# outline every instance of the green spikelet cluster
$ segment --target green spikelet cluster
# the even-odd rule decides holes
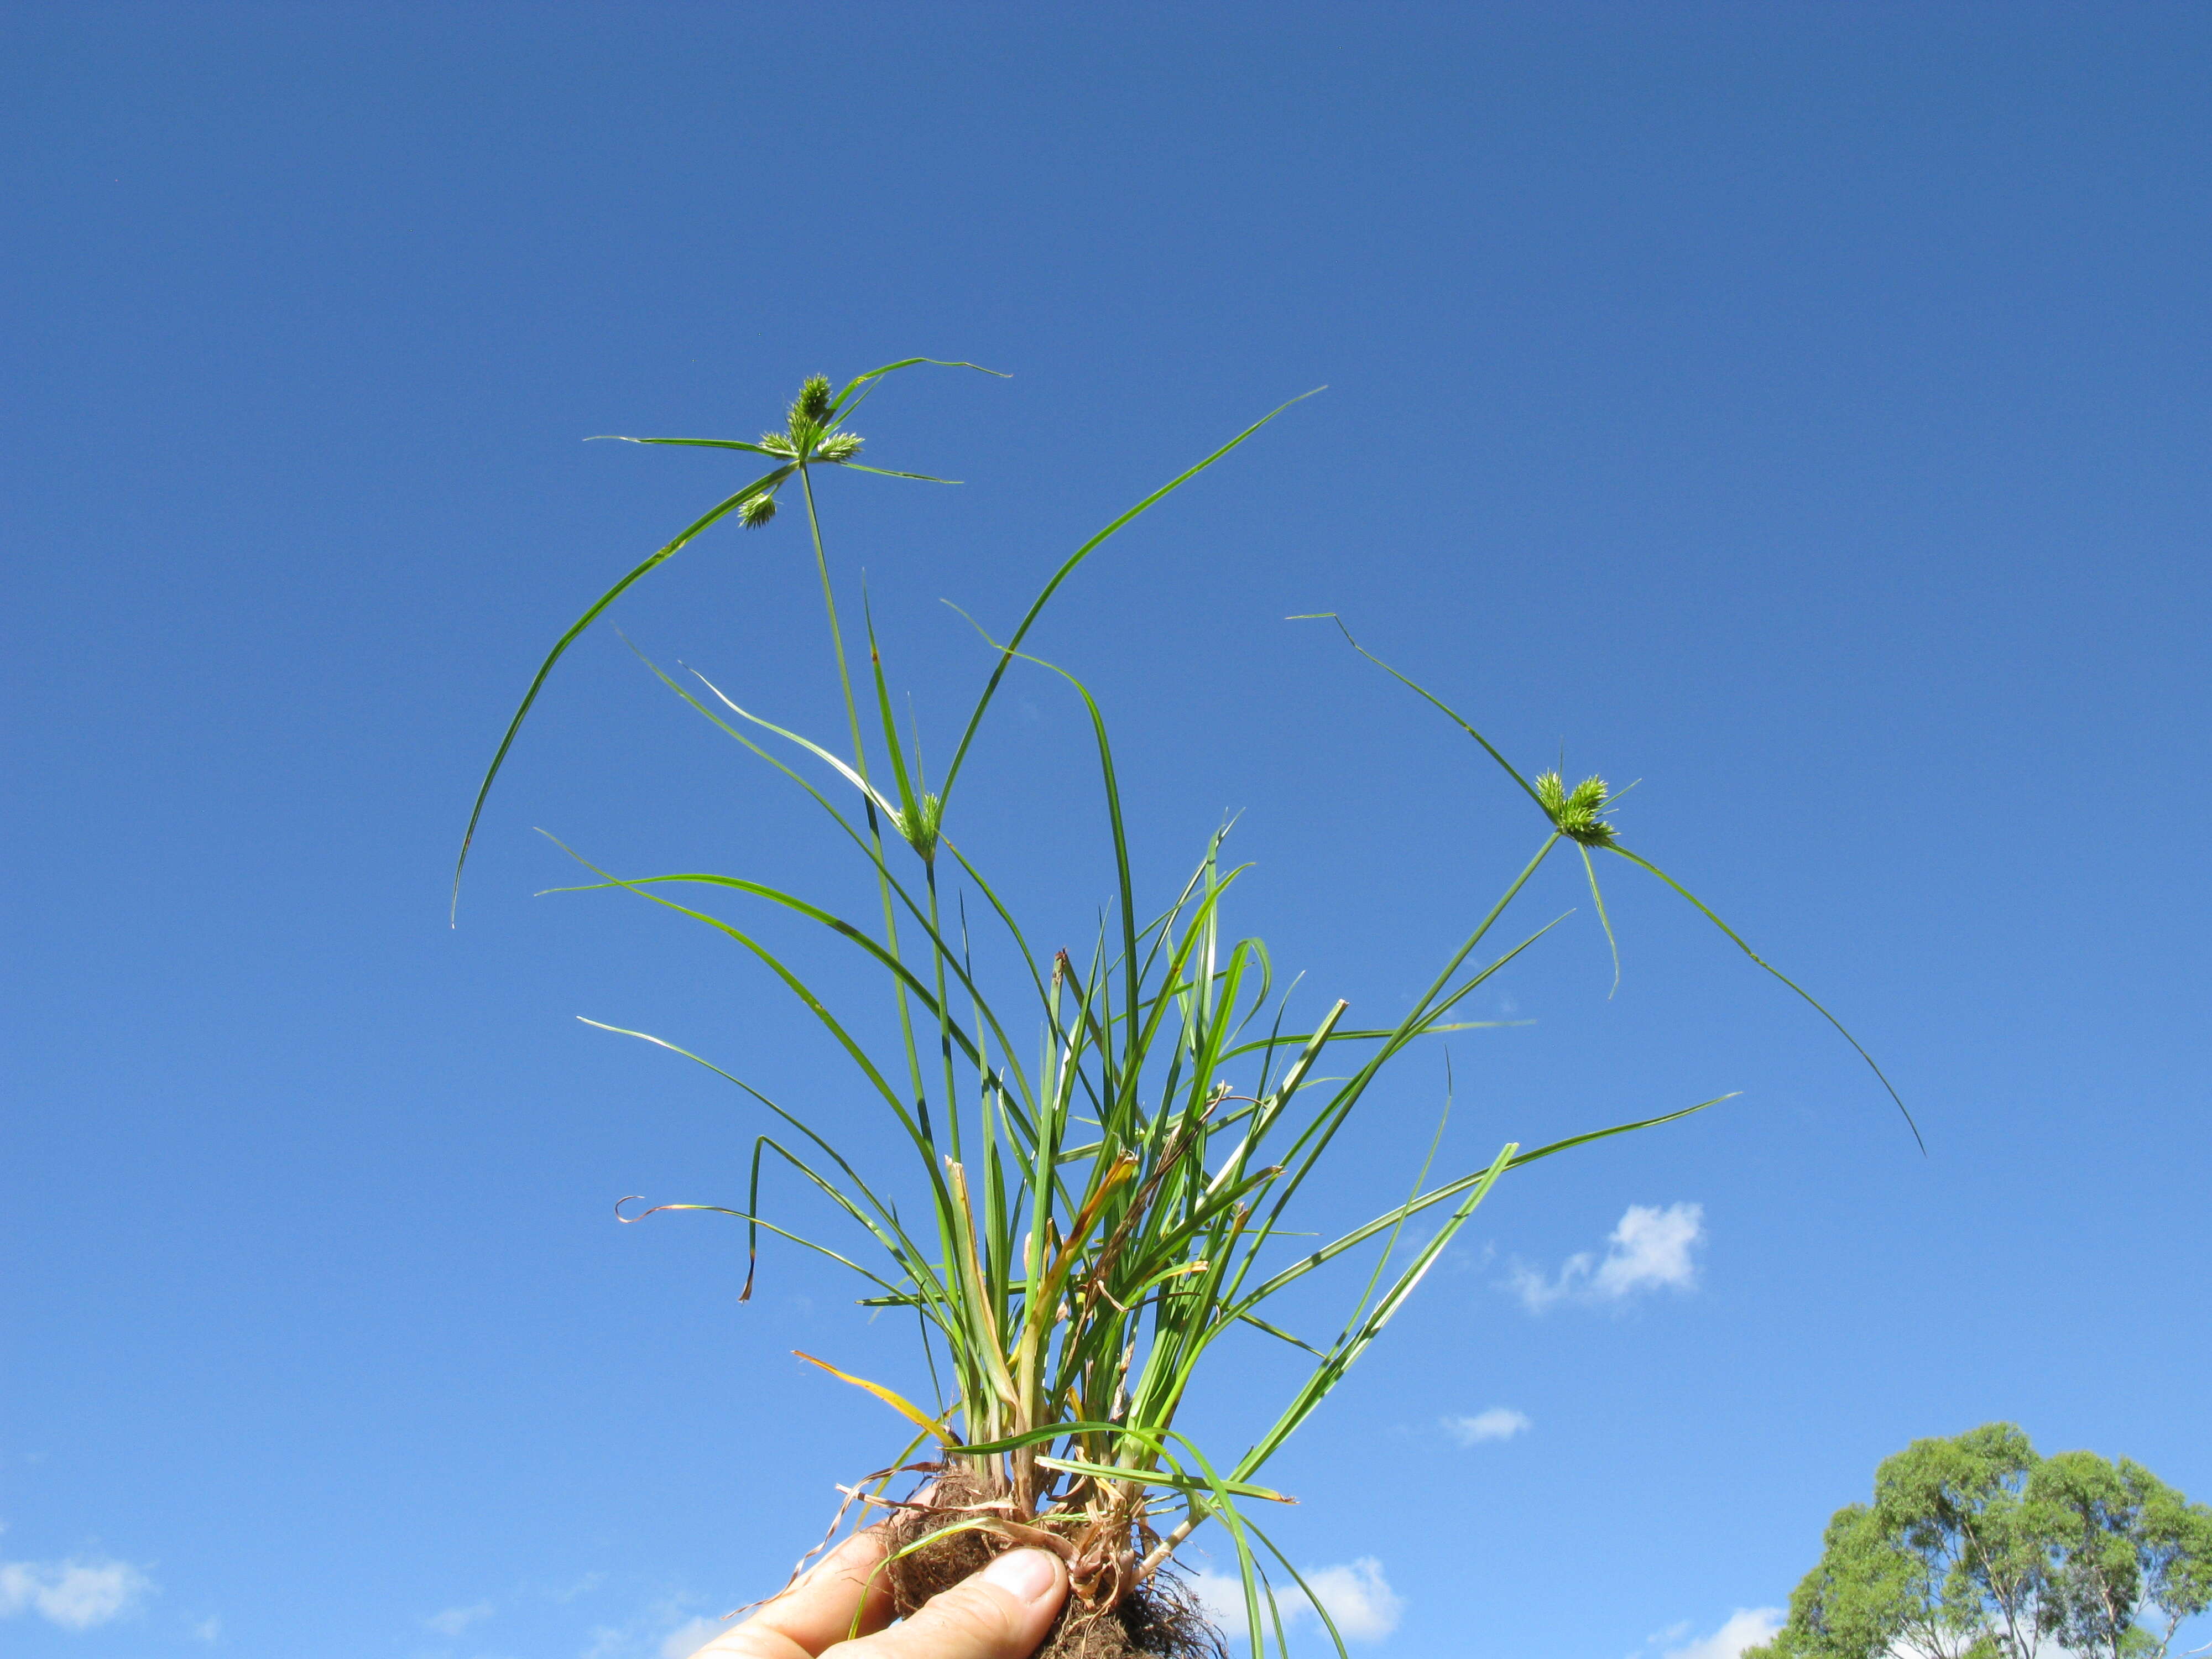
[[[761,452],[799,467],[814,461],[837,464],[848,463],[860,453],[864,441],[860,434],[834,429],[836,405],[827,378],[817,374],[804,380],[799,397],[788,405],[784,430],[763,432],[757,447]],[[776,509],[775,493],[793,470],[789,465],[738,508],[739,522],[748,528],[760,528],[773,520]]]
[[[801,459],[810,459],[833,417],[833,396],[828,378],[817,374],[805,380],[799,396],[787,408],[785,434],[764,434],[763,445]]]
[[[939,794],[922,793],[910,807],[902,807],[890,814],[894,828],[926,864],[934,862],[944,810]]]
[[[826,375],[816,374],[808,377],[803,381],[799,396],[790,407],[789,418],[794,431],[800,422],[818,428],[826,423],[830,416],[833,398],[831,385]]]
[[[860,434],[835,429],[836,410],[826,378],[815,375],[804,381],[799,396],[788,405],[784,429],[763,432],[757,447],[765,453],[802,465],[813,460],[842,465],[860,453],[864,443]]]
[[[1544,772],[1534,782],[1538,800],[1560,834],[1584,846],[1607,846],[1615,839],[1616,829],[1602,815],[1609,798],[1604,779],[1591,775],[1569,791],[1558,770]]]

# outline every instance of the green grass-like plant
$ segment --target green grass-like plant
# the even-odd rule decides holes
[[[1502,1176],[1569,1148],[1689,1115],[1712,1100],[1529,1149],[1508,1142],[1486,1165],[1431,1182],[1428,1163],[1407,1200],[1324,1243],[1285,1242],[1293,1206],[1382,1073],[1419,1040],[1480,1024],[1456,1018],[1472,994],[1554,924],[1510,930],[1505,918],[1544,862],[1565,844],[1580,854],[1602,920],[1594,854],[1626,859],[1673,889],[1753,954],[1694,894],[1620,841],[1607,784],[1524,774],[1438,698],[1389,669],[1481,745],[1538,809],[1533,854],[1394,1025],[1356,1029],[1339,1000],[1310,1024],[1291,1019],[1262,943],[1224,932],[1223,905],[1242,872],[1223,862],[1219,832],[1164,907],[1139,909],[1109,727],[1087,688],[1060,668],[1090,719],[1113,854],[1110,916],[1083,959],[1038,947],[954,836],[953,800],[974,743],[1030,632],[1071,574],[1119,531],[1253,437],[1285,404],[1129,507],[1066,557],[1002,643],[939,781],[925,776],[919,732],[900,728],[872,622],[858,673],[823,536],[816,478],[827,469],[921,478],[864,465],[848,419],[887,374],[933,360],[911,358],[861,374],[840,390],[810,378],[779,428],[758,440],[625,439],[738,451],[769,465],[622,578],[561,637],[531,684],[477,793],[454,885],[492,784],[554,663],[623,591],[724,517],[763,528],[794,484],[805,512],[847,720],[842,753],[748,710],[713,684],[649,667],[677,696],[810,796],[871,871],[881,915],[865,926],[768,884],[703,872],[624,878],[592,866],[591,888],[622,888],[720,933],[759,959],[839,1046],[912,1147],[927,1203],[905,1211],[807,1119],[705,1059],[645,1032],[626,1031],[726,1077],[784,1126],[757,1139],[744,1205],[663,1204],[648,1210],[713,1210],[745,1223],[748,1297],[763,1230],[830,1257],[868,1281],[867,1307],[911,1311],[941,1394],[927,1406],[817,1359],[811,1361],[884,1401],[917,1431],[894,1472],[927,1443],[933,1486],[912,1501],[887,1498],[889,1470],[858,1495],[895,1515],[902,1560],[957,1543],[1047,1547],[1067,1561],[1073,1586],[1066,1652],[1130,1598],[1159,1594],[1157,1577],[1202,1522],[1218,1521],[1236,1553],[1253,1654],[1285,1643],[1269,1564],[1304,1586],[1254,1516],[1284,1496],[1259,1482],[1270,1460],[1376,1340]],[[1268,1428],[1232,1459],[1208,1453],[1177,1426],[1184,1402],[1223,1339],[1242,1330],[1283,1343],[1309,1364]],[[880,1054],[754,929],[698,907],[720,895],[836,934],[884,981],[896,1013],[896,1050]],[[1335,1336],[1309,1342],[1267,1317],[1281,1293],[1364,1247],[1374,1255]],[[779,1166],[803,1176],[874,1255],[866,1261],[763,1215],[762,1175]],[[975,967],[967,905],[1010,944],[1016,967],[1010,988]]]

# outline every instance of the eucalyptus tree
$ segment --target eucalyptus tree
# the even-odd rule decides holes
[[[1748,1650],[1743,1659],[2033,1659],[2063,1653],[2106,1659],[2162,1659],[2185,1621],[2212,1607],[2212,1508],[2189,1501],[2138,1463],[2078,1450],[2041,1458],[2017,1425],[2000,1421],[1954,1437],[1919,1439],[1878,1467],[1872,1503],[1845,1505],[1828,1522],[1820,1559],[1792,1594],[1789,1620],[1770,1644]]]

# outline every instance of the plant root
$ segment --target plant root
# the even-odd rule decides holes
[[[1073,1589],[1034,1659],[1227,1659],[1225,1644],[1194,1594],[1181,1581],[1161,1571],[1137,1585],[1115,1602],[1089,1605]],[[981,1482],[945,1474],[882,1523],[894,1557],[886,1568],[898,1616],[909,1617],[933,1597],[964,1580],[1018,1543],[978,1525],[948,1532],[964,1521],[988,1520],[994,1508],[982,1495]]]

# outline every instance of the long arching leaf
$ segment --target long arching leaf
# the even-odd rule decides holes
[[[573,642],[629,586],[683,548],[690,539],[755,496],[781,482],[793,469],[780,467],[724,500],[625,574],[562,635],[539,667],[503,736],[476,795],[456,864],[449,921],[457,923],[459,892],[465,862],[489,792],[521,726],[552,668]]]

